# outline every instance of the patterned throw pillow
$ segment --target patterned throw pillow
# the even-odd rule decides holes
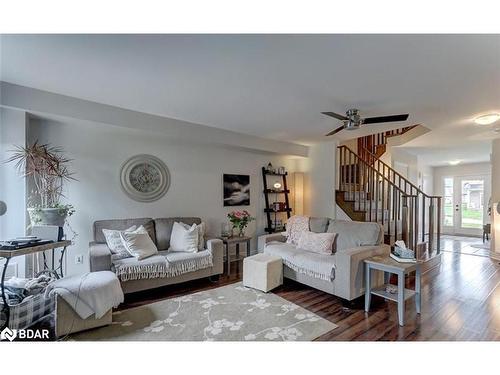
[[[201,251],[205,250],[205,240],[206,226],[205,222],[201,222],[198,226],[197,224],[198,230],[198,235],[199,233],[198,242],[198,250]]]
[[[136,230],[137,226],[135,225],[123,231],[117,230],[101,229],[104,235],[108,246],[112,254],[117,256],[114,258],[124,258],[131,257],[130,253],[126,249],[122,242],[121,235],[122,232],[132,232]]]
[[[333,233],[316,233],[308,231],[304,231],[301,235],[297,247],[301,249],[321,254],[325,254],[330,255],[333,253],[333,247],[335,240],[337,234]]]

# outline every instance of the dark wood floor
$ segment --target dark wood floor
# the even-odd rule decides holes
[[[422,313],[419,317],[415,312],[413,301],[406,301],[406,324],[403,328],[398,326],[396,304],[379,299],[374,301],[371,312],[367,314],[362,310],[362,304],[349,308],[340,299],[325,293],[286,279],[284,285],[273,291],[277,295],[305,308],[338,325],[337,328],[318,338],[318,340],[402,340],[406,341],[423,340],[500,340],[500,265],[495,261],[487,257],[448,252],[443,252],[442,264],[424,275],[422,282]],[[241,280],[242,265],[235,264],[230,277],[224,276],[217,281],[199,280],[175,286],[129,295],[120,309],[125,309],[180,295],[217,287]]]

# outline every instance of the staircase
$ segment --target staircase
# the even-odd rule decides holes
[[[365,150],[372,154],[376,156],[377,159],[381,157],[386,151],[387,146],[387,142],[390,138],[402,135],[415,128],[420,125],[414,125],[405,127],[384,132],[370,135],[358,138],[358,151],[361,158],[366,159],[370,159],[370,155],[365,155]]]
[[[441,215],[441,197],[428,195],[388,165],[379,159],[377,149],[381,143],[371,143],[374,153],[358,143],[358,154],[346,146],[339,146],[337,150],[338,176],[336,195],[336,202],[352,220],[372,222],[377,222],[383,226],[385,235],[384,242],[391,245],[397,240],[404,240],[409,248],[418,249],[417,256],[421,259],[429,259],[440,253]]]

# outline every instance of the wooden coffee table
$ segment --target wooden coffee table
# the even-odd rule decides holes
[[[421,271],[419,263],[401,263],[396,261],[388,256],[376,256],[365,260],[365,312],[369,311],[371,300],[371,294],[376,295],[386,299],[397,303],[398,307],[398,318],[400,326],[404,326],[404,321],[405,301],[413,297],[415,298],[416,311],[419,315],[421,311]],[[371,281],[371,270],[376,270],[384,272],[384,285],[372,288]],[[405,289],[405,275],[406,275],[416,270],[415,285],[415,290]],[[390,293],[386,291],[386,286],[389,285],[390,274],[395,274],[398,276],[397,293]]]

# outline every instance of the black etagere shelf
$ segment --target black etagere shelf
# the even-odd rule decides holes
[[[267,218],[267,226],[264,230],[268,233],[276,233],[284,230],[284,225],[277,225],[278,221],[278,216],[282,213],[286,213],[286,217],[290,218],[292,210],[289,203],[289,198],[290,190],[288,189],[287,180],[288,172],[280,173],[267,170],[266,167],[262,167],[262,171],[264,190],[265,203],[266,207],[264,210]],[[281,188],[277,189],[268,188],[268,177],[281,177]],[[274,197],[275,201],[270,203],[270,197]],[[274,205],[277,203],[282,205],[279,208]],[[283,201],[276,202],[282,197]]]

